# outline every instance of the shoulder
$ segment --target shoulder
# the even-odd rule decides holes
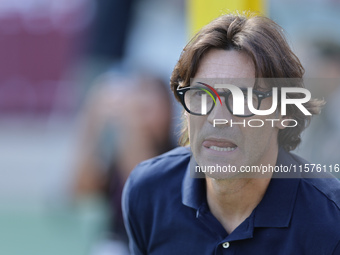
[[[181,196],[181,189],[182,181],[190,160],[190,149],[185,147],[178,147],[166,153],[151,159],[145,161],[136,166],[130,175],[124,187],[122,197],[122,210],[125,224],[130,240],[130,246],[132,250],[136,249],[146,252],[150,237],[153,230],[154,222],[155,218],[172,203],[178,206],[178,202]]]
[[[336,246],[340,244],[340,205],[339,201],[340,193],[340,183],[338,179],[323,178],[321,179],[301,178],[297,196],[296,196],[294,215],[295,221],[292,221],[292,224],[298,226],[298,231],[301,235],[301,240],[309,240],[300,243],[306,246],[306,250],[310,249],[312,246],[314,250],[320,250],[320,254],[339,254],[332,252]],[[327,253],[321,253],[321,251],[327,251]],[[314,247],[317,243],[319,247]],[[299,229],[304,231],[299,231]]]
[[[182,168],[186,168],[190,159],[190,149],[187,147],[178,147],[158,156],[142,162],[136,166],[136,167],[129,176],[128,180],[136,183],[147,182],[151,179],[153,181],[162,179],[170,175],[174,175],[178,172],[184,172]]]
[[[295,202],[294,210],[291,223],[296,229],[301,239],[301,243],[307,251],[313,247],[314,252],[321,251],[317,254],[336,254],[331,252],[335,249],[333,248],[340,244],[340,181],[329,173],[318,173],[314,166],[314,171],[312,171],[313,164],[311,164],[304,159],[292,153],[287,153],[286,160],[290,164],[302,165],[304,169],[306,166],[306,172],[299,173],[299,182]],[[314,246],[318,243],[318,247]],[[326,253],[322,252],[327,251]]]
[[[340,225],[340,181],[335,178],[301,178],[300,190],[304,192],[313,200],[318,210],[324,210],[325,208],[321,206],[327,204],[329,208],[333,208],[334,211],[338,214],[339,220]]]
[[[182,184],[182,180],[190,160],[190,149],[187,147],[178,147],[170,151],[154,158],[141,162],[131,173],[125,185],[123,193],[123,199],[129,199],[138,200],[138,198],[145,200],[144,196],[148,196],[150,201],[151,196],[153,197],[159,195],[159,192],[167,188],[168,190]]]
[[[327,172],[318,172],[315,164],[311,164],[306,160],[292,153],[289,153],[297,165],[302,165],[304,169],[309,169],[309,172],[303,172],[301,175],[301,185],[300,189],[308,189],[309,193],[308,192],[309,196],[313,195],[316,196],[315,199],[325,200],[327,202],[332,204],[340,211],[340,181],[331,174]],[[323,168],[318,169],[323,171]]]
[[[340,181],[329,173],[321,173],[315,172],[315,167],[313,172],[311,172],[311,166],[307,161],[293,154],[291,154],[298,164],[306,164],[309,168],[309,172],[301,176],[296,200],[295,211],[300,217],[301,224],[304,225],[303,229],[320,237],[319,242],[322,238],[323,243],[328,243],[332,248],[340,239]]]

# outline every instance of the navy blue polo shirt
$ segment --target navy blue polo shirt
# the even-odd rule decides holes
[[[188,148],[180,147],[165,154],[139,164],[131,174],[124,188],[122,205],[125,223],[130,241],[130,249],[132,254],[155,254],[159,255],[202,254],[281,255],[331,255],[340,255],[340,183],[337,179],[303,178],[272,178],[265,194],[261,201],[248,218],[243,221],[232,233],[228,234],[220,223],[211,213],[207,204],[206,196],[205,179],[191,178],[189,170],[190,152]],[[280,149],[276,165],[300,164],[304,162],[299,157]]]

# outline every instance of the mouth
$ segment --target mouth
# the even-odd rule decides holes
[[[227,151],[230,152],[228,151],[233,151],[237,148],[235,147],[222,147],[214,146],[210,146],[209,149],[217,151]]]
[[[202,146],[210,150],[220,152],[231,152],[237,149],[238,147],[234,142],[229,140],[223,139],[214,138],[210,138],[203,141]]]

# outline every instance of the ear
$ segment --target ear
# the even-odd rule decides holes
[[[189,113],[188,112],[184,110],[184,111],[183,115],[186,120],[189,121]]]
[[[190,129],[190,114],[186,111],[184,109],[183,117],[185,120],[187,124],[188,129],[188,133]]]

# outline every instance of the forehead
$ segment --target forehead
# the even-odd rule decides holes
[[[250,57],[244,53],[234,50],[210,49],[200,62],[194,79],[205,78],[255,78],[255,67]]]

